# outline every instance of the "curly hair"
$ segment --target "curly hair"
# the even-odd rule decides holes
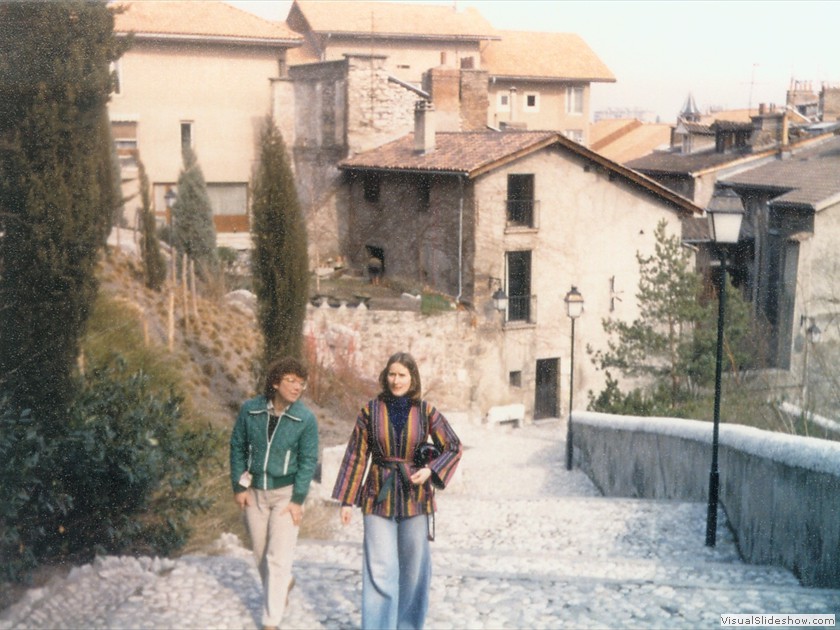
[[[297,359],[292,357],[283,357],[271,363],[267,371],[264,391],[264,395],[267,399],[271,399],[274,394],[274,385],[278,383],[285,375],[291,374],[300,378],[305,381],[308,376],[308,371],[305,365]]]

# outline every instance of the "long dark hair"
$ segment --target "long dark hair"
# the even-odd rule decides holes
[[[381,372],[379,378],[379,383],[381,387],[380,399],[385,399],[392,396],[387,378],[389,370],[394,363],[398,363],[406,368],[409,372],[411,379],[411,384],[406,395],[414,404],[419,404],[421,397],[421,381],[418,367],[416,362],[412,355],[406,352],[398,352],[390,356],[385,367]]]

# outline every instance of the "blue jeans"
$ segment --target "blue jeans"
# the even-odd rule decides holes
[[[431,562],[427,515],[421,515],[401,520],[389,519],[374,515],[365,515],[364,520],[364,544],[362,610],[362,628],[366,630],[419,629],[423,627],[428,607],[431,575]]]

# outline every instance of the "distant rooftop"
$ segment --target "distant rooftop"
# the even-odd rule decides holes
[[[615,76],[585,42],[576,34],[564,33],[530,32],[499,30],[501,40],[490,42],[482,53],[483,68],[489,72],[491,76],[537,80],[542,78],[551,80],[562,79],[586,82],[615,82]]]
[[[115,33],[132,33],[141,38],[223,40],[229,43],[250,43],[299,45],[303,39],[283,23],[266,20],[222,2],[206,0],[198,1],[134,1],[112,2],[112,6],[124,7],[124,11],[115,15]]]
[[[455,39],[479,41],[498,38],[495,28],[474,8],[457,9],[450,5],[438,5],[409,3],[321,0],[295,0],[287,19],[294,26],[298,11],[313,32],[323,34],[394,38]]]

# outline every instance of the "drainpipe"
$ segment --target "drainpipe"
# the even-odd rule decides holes
[[[459,186],[459,216],[458,239],[458,293],[456,297],[456,302],[460,303],[463,290],[463,281],[462,277],[463,273],[463,245],[462,236],[463,232],[464,190],[464,174],[458,176]]]

